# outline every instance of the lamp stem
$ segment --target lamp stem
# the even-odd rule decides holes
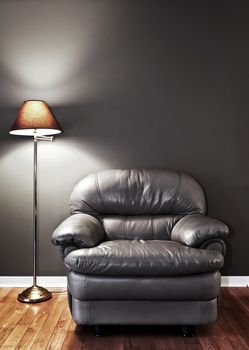
[[[33,143],[34,147],[33,168],[33,285],[21,292],[18,296],[18,300],[22,302],[29,303],[36,303],[50,299],[52,297],[52,293],[46,289],[42,287],[37,285],[37,256],[38,228],[38,224],[37,226],[38,221],[37,194],[37,150],[38,140],[42,139],[43,140],[48,140],[48,138],[39,138],[34,131],[34,138]]]
[[[34,149],[33,170],[33,285],[36,286],[37,284],[37,225],[38,220],[37,216],[38,214],[37,205],[37,138],[35,134],[34,137]]]

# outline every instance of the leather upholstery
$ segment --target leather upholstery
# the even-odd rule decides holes
[[[205,301],[169,301],[121,300],[111,300],[80,301],[72,297],[72,316],[76,323],[86,325],[138,325],[161,325],[169,324],[172,325],[203,325],[211,323],[215,321],[217,317],[217,301],[216,299]]]
[[[204,273],[220,269],[223,265],[223,257],[221,253],[211,250],[205,250],[186,247],[180,243],[171,241],[151,240],[144,241],[142,240],[116,240],[102,243],[96,247],[89,249],[80,249],[70,252],[65,258],[65,263],[68,268],[72,270],[83,274],[102,275],[151,275],[149,276],[162,275],[166,276],[173,275],[183,275]]]
[[[89,175],[80,182],[73,190],[70,200],[70,208],[72,214],[83,212],[94,216],[105,215],[184,215],[194,213],[206,213],[206,203],[204,193],[201,187],[191,176],[181,172],[173,171],[128,169],[130,170],[108,170]]]
[[[75,214],[62,222],[53,233],[52,238],[52,243],[56,245],[73,245],[77,247],[87,247],[85,248],[93,247],[97,245],[104,240],[105,236],[103,227],[99,221],[95,217],[85,214]]]
[[[196,275],[178,276],[138,276],[122,276],[86,275],[69,271],[68,274],[68,288],[70,292],[76,299],[84,301],[89,300],[183,300],[211,300],[216,298],[219,293],[220,283],[221,277],[218,271]]]
[[[182,324],[186,325],[207,324],[215,321],[217,316],[217,299],[220,288],[220,276],[219,269],[222,268],[225,252],[225,244],[223,240],[228,234],[228,227],[220,221],[206,217],[206,202],[204,193],[200,185],[191,176],[181,172],[174,171],[129,169],[102,171],[88,176],[75,186],[70,198],[70,208],[72,216],[64,221],[53,233],[52,242],[60,246],[61,254],[68,269],[68,300],[73,319],[79,324],[88,325],[115,324]]]
[[[171,239],[182,243],[186,245],[194,247],[198,247],[200,244],[206,240],[219,237],[224,238],[228,236],[229,232],[228,226],[222,222],[218,220],[204,215],[196,214],[188,215],[177,222],[172,231]]]
[[[180,219],[183,216],[175,215],[163,215],[165,216],[158,215],[142,216],[144,215],[136,216],[117,216],[106,216],[101,219],[106,235],[106,240],[124,239],[128,240],[139,239],[150,240],[154,239],[159,240],[169,240],[171,237],[171,233],[174,226]]]
[[[226,253],[226,245],[224,241],[222,239],[216,238],[217,239],[212,239],[204,241],[199,247],[200,249],[204,249],[213,250],[220,252],[224,257]]]

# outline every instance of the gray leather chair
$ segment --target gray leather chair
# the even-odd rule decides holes
[[[228,226],[216,219],[206,216],[206,201],[202,188],[191,176],[181,172],[173,171],[130,169],[132,170],[108,170],[89,175],[74,188],[70,200],[71,215],[54,231],[52,239],[53,244],[60,245],[63,258],[68,271],[68,300],[73,319],[77,324],[98,326],[105,325],[160,324],[181,325],[185,336],[196,325],[203,325],[214,322],[217,317],[217,299],[219,295],[221,277],[219,271],[222,267],[225,253],[225,244],[223,240],[229,233]]]

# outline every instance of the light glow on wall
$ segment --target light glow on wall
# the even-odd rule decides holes
[[[54,209],[53,215],[68,211],[68,199],[73,187],[82,178],[88,174],[99,170],[111,167],[93,154],[90,154],[89,149],[85,152],[84,147],[80,147],[66,140],[61,139],[51,142],[39,141],[38,148],[38,185],[39,199],[41,212],[48,210]],[[5,198],[4,207],[1,214],[4,215],[4,212],[15,214],[15,220],[22,222],[28,218],[31,220],[32,204],[33,178],[33,139],[22,141],[20,137],[20,144],[13,141],[13,145],[0,157],[0,171],[1,175],[0,190],[2,198]]]
[[[84,147],[81,142],[80,147],[64,139],[56,140],[52,142],[44,141],[38,141],[38,173],[40,186],[43,182],[47,193],[49,193],[48,187],[53,188],[52,192],[57,188],[71,188],[74,183],[79,180],[79,173],[82,178],[89,173],[102,169],[108,168],[110,166],[89,151],[89,146],[85,152]],[[9,147],[7,152],[4,153],[0,159],[1,187],[1,193],[8,191],[10,182],[12,187],[13,192],[23,191],[25,193],[29,188],[32,193],[33,155],[33,137],[28,140],[22,141],[17,146],[17,141],[13,143],[12,147]]]
[[[92,64],[93,59],[96,55],[101,27],[104,21],[110,21],[110,15],[103,11],[103,3],[92,1],[87,2],[58,0],[50,1],[46,0],[41,2],[27,0],[17,1],[10,0],[0,2],[0,85],[1,93],[0,100],[1,104],[19,103],[23,100],[30,99],[43,99],[52,104],[60,105],[90,100],[96,86],[89,76],[89,68]]]

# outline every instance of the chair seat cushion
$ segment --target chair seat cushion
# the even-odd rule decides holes
[[[197,274],[219,270],[223,265],[223,257],[221,253],[211,250],[198,249],[185,246],[178,242],[158,240],[117,240],[113,241],[106,241],[93,248],[84,248],[71,251],[65,258],[65,264],[71,270],[82,274],[103,275],[145,275],[149,276],[160,275],[182,275]]]

